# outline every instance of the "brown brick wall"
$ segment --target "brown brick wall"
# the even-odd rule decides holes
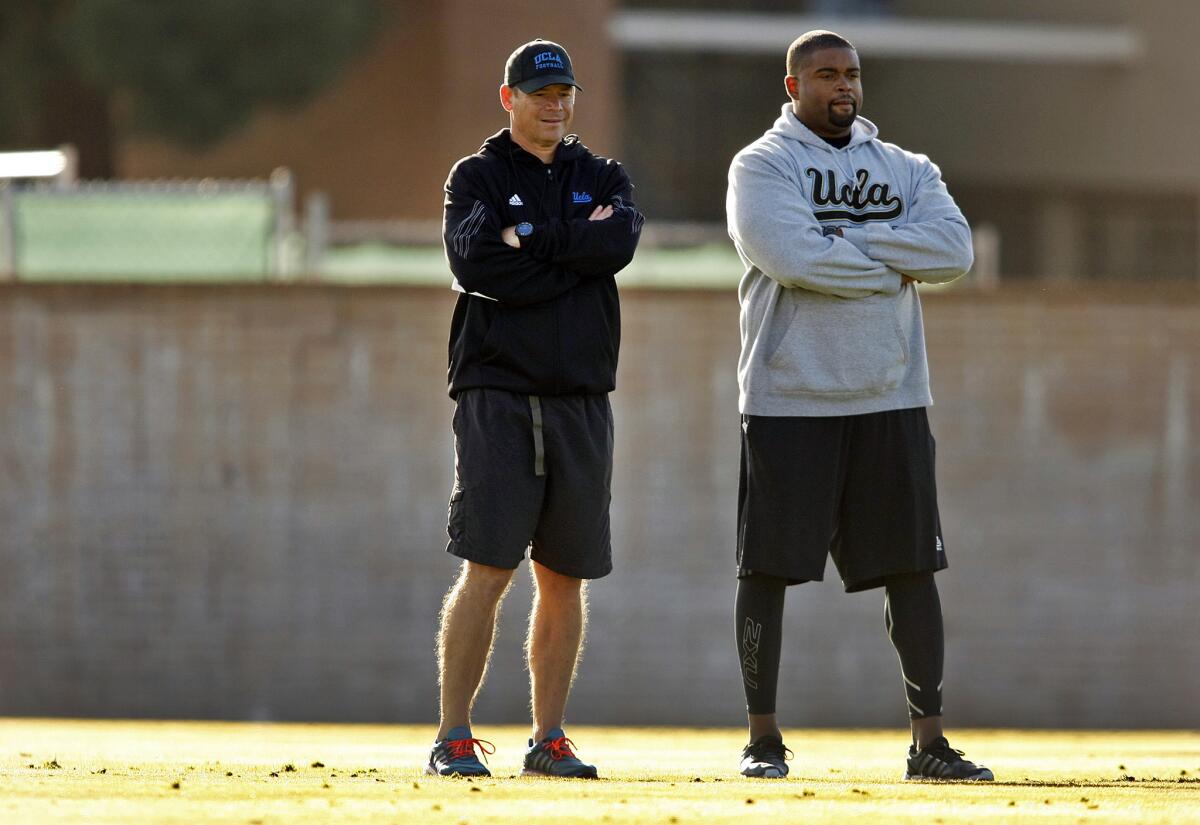
[[[456,565],[442,550],[452,459],[444,370],[449,291],[393,288],[2,285],[0,303],[0,714],[40,714],[431,721],[436,713],[432,642],[436,610]],[[1194,605],[1200,574],[1200,297],[1193,291],[1056,293],[1032,290],[926,297],[941,501],[951,568],[939,576],[947,622],[946,713],[957,724],[1098,726],[1200,726],[1200,627]],[[736,301],[732,294],[629,292],[625,296],[625,337],[617,409],[617,462],[613,508],[616,572],[593,586],[591,638],[572,705],[572,721],[737,724],[743,707],[732,640],[732,550],[737,468]],[[790,589],[779,707],[787,724],[904,724],[904,705],[895,658],[884,637],[879,592],[845,596],[835,581]],[[519,651],[529,586],[523,573],[509,599],[478,721],[520,721],[527,705]]]

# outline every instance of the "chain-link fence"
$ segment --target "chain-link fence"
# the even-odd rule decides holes
[[[408,221],[333,221],[326,195],[313,191],[305,200],[302,224],[295,221],[293,176],[281,168],[268,181],[206,180],[149,182],[97,181],[21,182],[0,178],[0,278],[28,281],[246,281],[299,278],[339,283],[389,283],[446,285],[449,276],[441,249],[441,223]],[[649,222],[636,260],[621,276],[624,286],[733,289],[743,269],[721,224]],[[993,226],[974,227],[976,254],[973,285],[994,286],[999,272],[999,238]]]
[[[82,182],[68,186],[0,181],[0,275],[23,280],[58,280],[107,278],[160,280],[165,278],[237,280],[287,276],[296,270],[299,256],[294,253],[293,183],[287,170],[278,170],[269,181],[200,180],[153,182]]]

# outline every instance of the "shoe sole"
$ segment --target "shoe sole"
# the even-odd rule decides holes
[[[936,777],[905,773],[903,777],[905,781],[953,782],[987,782],[994,781],[994,775],[989,771],[986,773],[968,777]]]
[[[786,778],[787,773],[775,768],[767,768],[756,771],[744,772],[741,775],[751,778],[778,779]]]
[[[587,773],[572,775],[568,775],[552,774],[527,768],[523,768],[519,775],[523,777],[539,777],[556,778],[579,779],[598,779],[597,773]]]
[[[461,777],[459,778],[480,777],[491,777],[490,772],[476,773],[463,773],[456,771],[446,774],[441,773],[432,765],[426,765],[425,772],[426,775],[448,778]]]

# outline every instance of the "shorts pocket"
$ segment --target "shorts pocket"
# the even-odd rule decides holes
[[[448,507],[448,515],[447,532],[451,541],[457,543],[464,539],[466,531],[466,514],[464,502],[465,491],[457,487],[452,493]]]

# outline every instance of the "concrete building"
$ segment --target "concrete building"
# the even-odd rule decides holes
[[[1198,276],[1197,238],[1200,159],[1193,137],[1200,120],[1200,110],[1187,103],[1200,83],[1200,55],[1188,42],[1200,23],[1200,6],[1173,0],[1033,3],[1016,0],[959,3],[899,1],[872,6],[890,13],[843,19],[822,14],[773,18],[769,12],[731,16],[705,11],[650,12],[639,8],[620,12],[626,134],[670,135],[672,151],[644,142],[627,142],[624,153],[642,185],[644,206],[653,217],[720,220],[727,157],[767,127],[783,99],[784,45],[791,36],[812,27],[836,28],[858,44],[864,65],[865,115],[878,124],[883,138],[933,157],[973,223],[996,224],[1002,237],[1001,267],[1007,276],[1141,278]],[[644,35],[647,28],[659,32],[657,45]],[[760,3],[764,10],[783,4]]]
[[[440,220],[443,184],[453,161],[477,150],[485,138],[509,124],[498,98],[505,60],[517,45],[538,36],[566,43],[587,96],[579,104],[575,127],[595,152],[616,153],[618,55],[606,32],[614,8],[610,0],[583,3],[514,5],[493,0],[447,0],[435,3],[381,0],[389,12],[371,47],[339,82],[304,107],[292,112],[264,111],[240,133],[207,150],[193,151],[151,140],[128,140],[119,149],[118,172],[125,178],[190,177],[266,177],[275,166],[287,166],[297,175],[301,197],[314,189],[328,193],[335,219]]]
[[[883,137],[934,158],[973,223],[996,225],[1001,235],[1001,267],[1006,277],[1095,278],[1200,278],[1200,154],[1195,145],[1200,109],[1192,104],[1200,81],[1200,53],[1190,41],[1200,24],[1200,5],[1182,0],[990,0],[851,0],[802,3],[761,0],[737,5],[699,0],[636,0],[522,5],[450,0],[436,4],[398,2],[371,51],[333,88],[298,113],[264,113],[240,134],[201,154],[144,141],[127,141],[118,154],[124,177],[196,175],[262,176],[281,163],[296,171],[302,192],[318,188],[331,193],[334,218],[438,220],[443,180],[450,164],[507,122],[495,99],[503,61],[512,46],[535,35],[558,39],[571,49],[584,86],[575,127],[593,149],[626,162],[650,220],[722,221],[724,177],[730,155],[770,125],[783,98],[783,53],[794,35],[816,26],[838,29],[860,45],[866,85],[865,115],[878,123]]]

